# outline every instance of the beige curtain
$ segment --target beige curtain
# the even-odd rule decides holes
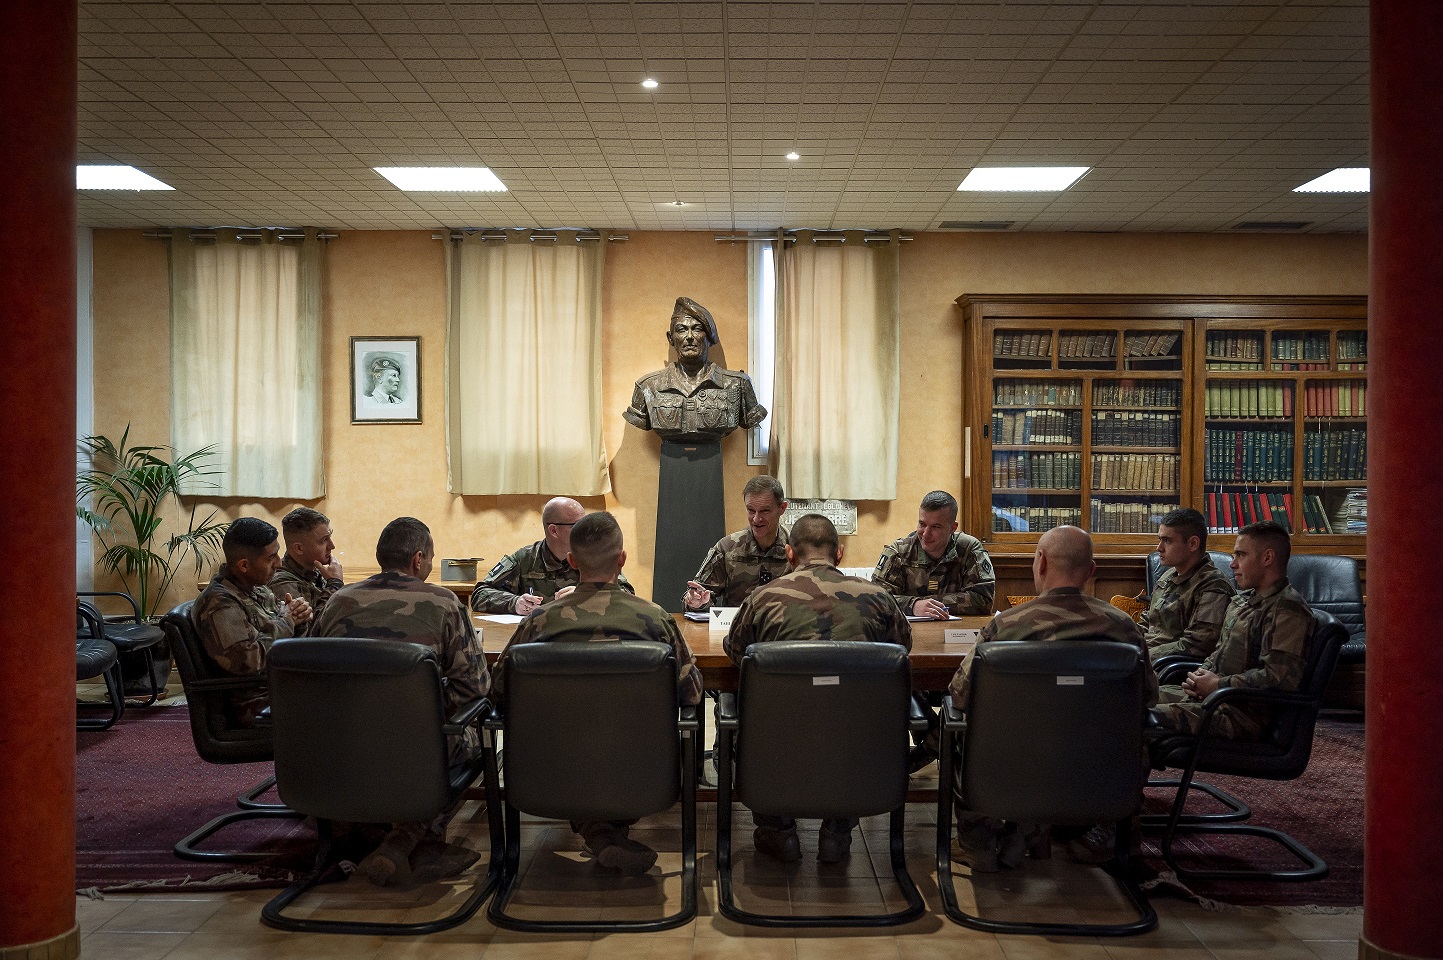
[[[306,229],[304,239],[279,241],[276,231],[259,231],[261,239],[236,240],[236,231],[216,230],[214,240],[191,240],[190,231],[177,229],[171,238],[171,443],[183,455],[213,443],[219,454],[218,489],[191,491],[210,495],[311,500],[324,495],[319,343],[320,331],[320,242],[314,229]]]
[[[772,439],[776,475],[791,497],[892,500],[896,495],[899,382],[898,238],[866,241],[849,233],[844,240],[814,240],[809,232],[799,232],[794,242],[777,243],[777,347]]]
[[[602,431],[601,302],[604,240],[579,241],[574,233],[547,234],[548,240],[520,231],[508,231],[504,240],[473,233],[453,242],[448,259],[449,323],[447,346],[448,489],[454,493],[474,495],[524,494],[597,495],[611,491]]]

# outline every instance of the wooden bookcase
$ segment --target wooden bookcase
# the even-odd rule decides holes
[[[1002,548],[1010,543],[1026,551],[1044,529],[1070,522],[1093,532],[1100,552],[1138,553],[1154,545],[1158,519],[1174,506],[1191,506],[1208,515],[1220,549],[1228,549],[1231,531],[1253,519],[1289,517],[1299,551],[1363,554],[1366,508],[1366,300],[1359,297],[1157,297],[974,295],[957,299],[964,313],[964,528]]]

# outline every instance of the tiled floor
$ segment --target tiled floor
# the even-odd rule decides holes
[[[930,909],[925,917],[906,926],[871,930],[774,930],[738,926],[715,913],[714,807],[700,808],[701,915],[689,925],[662,933],[619,935],[537,935],[498,930],[480,914],[462,927],[420,939],[281,933],[260,925],[259,909],[276,891],[122,895],[76,902],[84,957],[108,960],[271,960],[336,957],[375,960],[478,958],[489,960],[1049,960],[1056,957],[1095,960],[1353,960],[1362,923],[1361,913],[1335,915],[1290,914],[1259,908],[1212,913],[1186,901],[1155,899],[1161,923],[1152,933],[1130,938],[1052,938],[990,935],[958,926],[941,915],[931,863],[931,811],[922,805],[909,808],[908,865]],[[680,891],[679,816],[674,812],[639,823],[633,835],[662,851],[657,867],[644,879],[601,879],[565,826],[538,822],[524,829],[525,874],[513,908],[518,915],[538,917],[654,917],[673,910]],[[829,869],[815,864],[815,828],[803,831],[804,861],[790,868],[757,858],[751,849],[749,816],[737,807],[735,830],[737,898],[743,907],[804,913],[835,908],[864,912],[893,907],[897,901],[886,859],[886,818],[865,821],[849,864]],[[963,867],[956,870],[958,895],[966,909],[979,906],[988,916],[1098,920],[1120,917],[1117,897],[1101,872],[1072,864],[1059,852],[1051,861],[1029,862],[1025,869],[970,882]],[[291,912],[333,918],[413,920],[443,915],[466,891],[465,885],[440,884],[403,891],[380,890],[356,878],[308,894]],[[455,825],[477,849],[486,849],[484,812],[470,806]]]

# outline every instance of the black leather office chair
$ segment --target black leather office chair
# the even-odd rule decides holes
[[[1147,555],[1146,562],[1145,582],[1147,598],[1150,598],[1157,583],[1166,568],[1162,566],[1159,553],[1155,551]],[[1223,576],[1230,585],[1237,586],[1231,567],[1231,554],[1217,551],[1209,551],[1209,557],[1213,565]]]
[[[1157,915],[1129,874],[1130,819],[1140,805],[1144,765],[1145,691],[1143,670],[1150,669],[1137,646],[1099,638],[1061,641],[995,642],[977,645],[971,668],[968,705],[965,718],[946,697],[940,754],[936,849],[939,890],[947,917],[960,924],[989,932],[1049,935],[1131,935],[1155,928]],[[953,820],[953,764],[956,738],[961,737],[958,786],[970,810],[1003,820],[1035,820],[1056,825],[1086,825],[1117,821],[1115,857],[1106,868],[1140,916],[1135,922],[1108,924],[1075,924],[995,920],[964,913],[958,903],[950,866]]]
[[[848,927],[896,925],[921,916],[926,906],[908,872],[903,852],[910,730],[926,730],[926,718],[912,702],[908,651],[895,644],[840,641],[780,641],[750,645],[743,659],[738,694],[723,693],[718,708],[717,864],[720,913],[741,923],[771,927]],[[890,858],[894,876],[905,898],[905,908],[887,914],[808,916],[758,914],[738,908],[733,893],[731,837],[733,782],[739,799],[755,813],[814,819],[890,815]]]
[[[320,841],[313,870],[272,899],[262,910],[263,923],[284,930],[354,934],[419,935],[449,929],[470,919],[500,882],[501,821],[494,776],[486,783],[492,854],[488,869],[462,905],[444,918],[414,923],[365,922],[286,917],[283,911],[335,867],[333,823],[427,822],[452,806],[482,773],[488,757],[485,752],[454,767],[449,766],[447,735],[460,736],[469,726],[480,732],[480,721],[490,703],[478,697],[447,718],[441,670],[432,648],[399,641],[346,638],[296,638],[276,641],[270,652],[268,668],[277,783],[281,799],[296,812],[316,818]]]
[[[169,674],[169,660],[158,670],[155,657],[157,653],[168,657],[164,647],[164,633],[160,627],[141,618],[139,604],[127,593],[116,591],[80,591],[77,596],[83,598],[113,597],[125,600],[131,611],[129,617],[109,618],[100,615],[98,608],[92,603],[91,607],[101,619],[106,637],[116,648],[120,655],[123,677],[137,677],[134,687],[143,686],[149,695],[143,706],[150,706],[155,703],[164,687],[164,676]]]
[[[103,621],[88,604],[77,603],[76,678],[78,682],[99,676],[105,679],[110,717],[77,717],[76,730],[107,730],[123,716],[124,702],[117,650],[113,644],[104,638]]]
[[[1348,634],[1348,639],[1340,650],[1339,663],[1364,663],[1366,651],[1366,622],[1362,590],[1356,561],[1350,557],[1294,554],[1290,557],[1287,571],[1290,584],[1308,603],[1313,609],[1326,611],[1341,623]]]
[[[1314,610],[1315,624],[1308,652],[1308,663],[1300,689],[1294,693],[1233,687],[1219,689],[1204,700],[1204,725],[1200,736],[1174,734],[1159,738],[1149,746],[1154,768],[1182,770],[1178,780],[1151,781],[1149,786],[1175,786],[1177,790],[1168,817],[1144,817],[1144,826],[1163,825],[1162,856],[1169,867],[1181,878],[1299,881],[1323,878],[1328,872],[1327,864],[1296,839],[1276,829],[1243,822],[1252,811],[1232,794],[1194,779],[1198,772],[1276,780],[1292,780],[1303,774],[1309,761],[1316,719],[1348,632],[1326,610]],[[1176,861],[1173,844],[1179,833],[1225,834],[1255,836],[1279,844],[1303,864],[1299,869],[1263,870],[1247,868],[1185,868]],[[1209,736],[1208,723],[1220,704],[1263,701],[1273,708],[1273,720],[1261,741],[1235,741]],[[1232,809],[1220,814],[1191,815],[1183,813],[1189,791],[1200,788]],[[1179,683],[1190,665],[1180,664],[1159,678],[1163,683]]]
[[[670,645],[650,640],[619,639],[614,641],[530,643],[512,647],[506,659],[502,713],[487,722],[488,729],[505,731],[502,761],[506,847],[500,888],[488,907],[488,918],[499,927],[534,932],[642,932],[669,929],[690,921],[697,912],[696,832],[696,707],[678,709],[676,660]],[[676,914],[652,920],[544,921],[518,918],[505,911],[519,884],[520,812],[559,821],[633,820],[670,809],[681,799],[682,846],[682,905]]]
[[[272,733],[268,725],[251,728],[237,727],[226,718],[225,697],[232,692],[266,690],[266,677],[238,677],[220,672],[205,653],[190,616],[193,600],[174,607],[161,621],[185,692],[193,741],[199,756],[207,762],[221,764],[265,762],[272,761]],[[271,855],[263,851],[215,851],[195,849],[197,845],[233,822],[280,817],[298,818],[285,804],[264,803],[256,799],[276,784],[272,775],[236,799],[240,810],[219,816],[180,840],[173,849],[178,857],[189,860],[246,862],[264,859]]]

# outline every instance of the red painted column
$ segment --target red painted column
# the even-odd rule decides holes
[[[1443,31],[1443,13],[1437,0],[1371,0],[1371,176],[1369,384],[1369,459],[1368,612],[1364,933],[1359,956],[1443,958],[1443,746],[1443,573],[1438,566],[1438,545],[1443,542],[1443,238]]]
[[[49,957],[76,954],[74,879],[75,735],[73,638],[75,574],[74,511],[76,367],[75,205],[77,13],[75,0],[5,0],[0,5],[0,124],[8,163],[0,195],[0,354],[4,358],[0,389],[0,545],[8,556],[7,573],[0,580],[0,791],[0,955],[20,955],[6,947],[49,942]]]

